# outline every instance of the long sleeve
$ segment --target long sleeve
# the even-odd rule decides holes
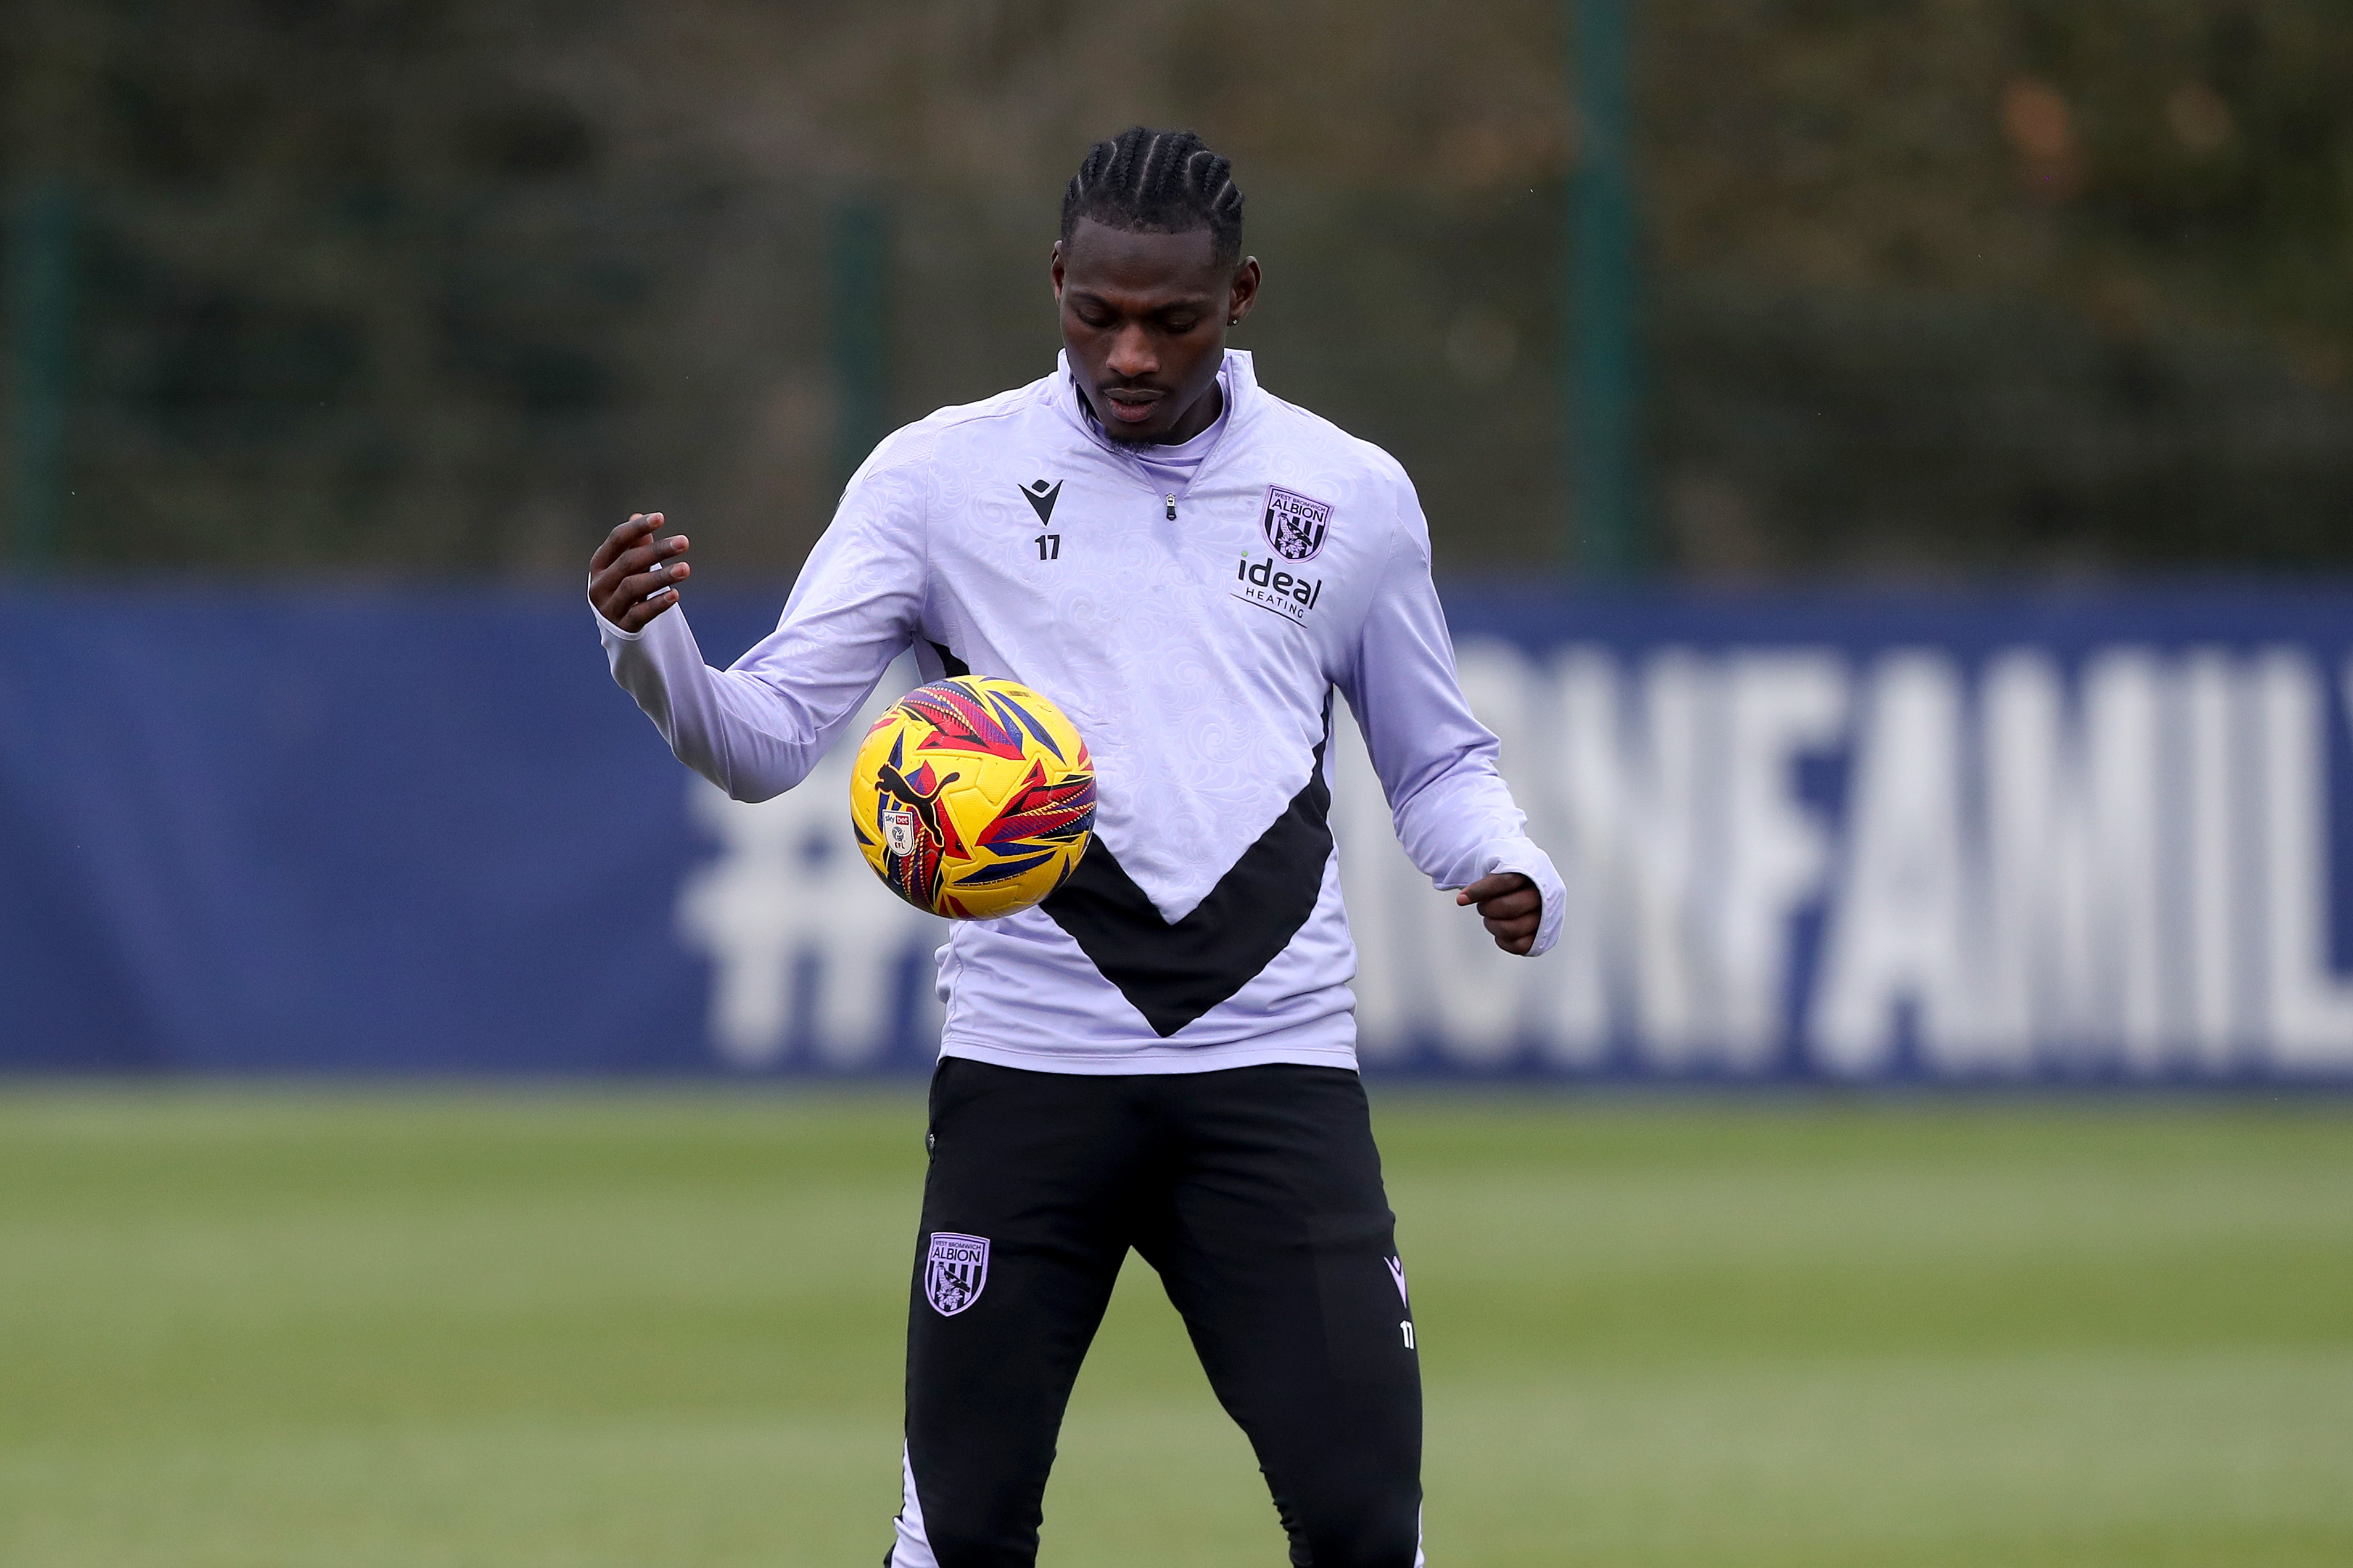
[[[1472,713],[1459,684],[1448,627],[1430,576],[1427,526],[1409,486],[1399,475],[1398,515],[1388,569],[1375,592],[1352,662],[1339,681],[1361,728],[1392,812],[1397,834],[1409,858],[1441,889],[1460,889],[1492,872],[1518,872],[1532,879],[1543,901],[1534,954],[1550,949],[1560,932],[1565,889],[1550,858],[1525,835],[1525,819],[1497,770],[1498,741]]]
[[[614,678],[653,721],[681,761],[739,801],[765,800],[799,784],[828,748],[920,625],[925,568],[923,469],[905,457],[905,432],[882,447],[851,481],[831,524],[805,566],[775,631],[724,671],[705,664],[681,605],[632,636],[595,615]]]

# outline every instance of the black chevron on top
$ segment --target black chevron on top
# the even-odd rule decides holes
[[[1315,745],[1310,778],[1276,819],[1228,870],[1200,904],[1173,924],[1167,921],[1097,835],[1070,879],[1040,905],[1165,1039],[1240,990],[1287,946],[1314,910],[1334,842],[1328,824],[1330,792],[1324,775],[1324,742]]]

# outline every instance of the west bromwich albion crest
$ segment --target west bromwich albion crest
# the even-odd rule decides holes
[[[954,1316],[972,1306],[981,1294],[987,1282],[990,1246],[987,1238],[951,1233],[933,1233],[925,1266],[925,1295],[931,1305],[944,1316]]]
[[[1326,535],[1333,509],[1329,503],[1321,502],[1278,487],[1269,487],[1262,514],[1262,531],[1270,548],[1284,559],[1294,562],[1309,560],[1319,552]]]

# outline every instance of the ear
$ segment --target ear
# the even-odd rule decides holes
[[[1054,243],[1050,255],[1050,270],[1054,296],[1058,305],[1063,292],[1064,273],[1063,244],[1059,240]]]
[[[1229,326],[1237,325],[1250,313],[1258,294],[1261,279],[1260,264],[1254,256],[1245,258],[1236,268],[1229,289]]]

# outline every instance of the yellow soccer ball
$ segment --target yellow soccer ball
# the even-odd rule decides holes
[[[1089,844],[1095,818],[1096,787],[1088,749],[1066,717],[1044,697],[1013,681],[965,676],[921,687],[895,702],[871,729],[858,750],[851,784],[851,822],[860,851],[887,888],[918,909],[955,919],[995,919],[1031,907],[1050,894],[1074,870]]]

